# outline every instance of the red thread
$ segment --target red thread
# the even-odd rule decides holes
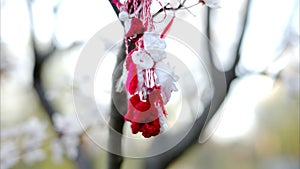
[[[169,30],[172,25],[175,18],[175,15],[174,15],[171,20],[161,34],[161,36],[159,37],[164,38],[166,34]]]
[[[120,8],[123,4],[117,0],[112,0],[112,1],[118,8],[119,10]]]
[[[162,115],[166,116],[167,114],[164,105],[161,88],[156,82],[157,75],[155,73],[155,68],[156,62],[154,61],[154,66],[149,69],[142,68],[140,64],[137,65],[133,62],[132,57],[133,52],[140,51],[146,51],[150,55],[144,48],[143,35],[145,31],[153,32],[154,28],[152,15],[150,12],[150,7],[152,3],[152,0],[125,0],[123,7],[119,0],[113,0],[113,3],[117,4],[118,8],[121,8],[126,11],[129,15],[134,17],[130,19],[130,27],[125,34],[126,48],[126,52],[128,52],[128,43],[135,43],[135,48],[126,56],[125,66],[128,73],[125,86],[127,92],[131,95],[128,101],[127,112],[124,117],[125,120],[131,122],[131,129],[133,134],[141,133],[146,138],[160,134],[160,119]],[[174,15],[161,34],[159,38],[164,38],[172,25],[175,17]],[[156,1],[162,6],[161,1],[157,0]],[[165,16],[166,18],[166,12],[164,9]]]

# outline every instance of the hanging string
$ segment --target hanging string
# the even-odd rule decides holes
[[[158,0],[156,0],[160,6],[163,11],[164,15],[163,19],[162,19],[159,21],[152,21],[156,23],[161,23],[166,19],[167,15],[167,13],[164,7],[160,1]]]
[[[167,35],[166,34],[170,29],[172,25],[175,18],[175,12],[174,14],[170,21],[161,34],[160,38],[163,38]]]
[[[157,66],[158,64],[166,66],[160,61],[165,58],[164,54],[165,44],[164,38],[172,25],[175,17],[175,13],[160,35],[154,32],[155,30],[155,23],[150,10],[153,0],[125,0],[124,4],[122,4],[116,0],[113,1],[123,13],[119,16],[122,21],[124,21],[125,29],[125,39],[126,57],[124,69],[127,77],[125,86],[127,91],[130,95],[128,102],[128,107],[126,115],[124,116],[125,120],[131,122],[131,129],[134,134],[141,132],[143,136],[147,138],[158,135],[162,129],[159,128],[165,128],[166,124],[162,118],[167,115],[164,106],[168,101],[174,87],[166,86],[164,85],[175,85],[173,81],[168,81],[167,84],[162,84],[160,78],[165,79],[167,75],[162,76],[163,73],[157,74]],[[167,15],[166,11],[160,1],[156,0],[164,11],[164,17],[161,23],[166,19]],[[134,46],[135,44],[135,49],[128,49]]]

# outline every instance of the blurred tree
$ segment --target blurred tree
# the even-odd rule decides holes
[[[209,40],[205,47],[207,50],[209,58],[206,66],[209,68],[209,73],[212,77],[214,92],[212,97],[206,104],[202,114],[195,122],[185,138],[177,145],[165,153],[152,157],[142,159],[144,162],[143,167],[149,169],[161,169],[166,168],[192,146],[196,144],[203,131],[207,125],[214,116],[226,97],[232,81],[243,76],[254,72],[277,78],[284,77],[289,85],[293,84],[292,94],[297,92],[297,85],[293,77],[283,74],[279,76],[280,72],[285,65],[275,64],[270,63],[282,63],[282,58],[278,58],[285,48],[299,45],[299,15],[297,19],[297,11],[299,14],[299,2],[296,0],[289,0],[282,4],[267,0],[260,3],[248,0],[240,1],[224,2],[224,10],[230,10],[236,12],[229,15],[224,15],[216,10],[212,10],[208,8],[205,12],[206,18],[203,23],[206,27],[205,33]],[[82,169],[90,169],[95,168],[85,151],[83,137],[83,129],[75,122],[77,117],[70,115],[62,115],[57,112],[62,111],[54,105],[46,90],[43,82],[47,79],[47,72],[44,72],[47,64],[56,53],[63,51],[67,51],[82,44],[80,40],[69,39],[59,41],[57,34],[69,34],[70,37],[79,32],[74,26],[70,26],[67,32],[55,32],[55,24],[51,22],[61,12],[60,8],[65,5],[63,1],[58,1],[48,6],[47,10],[35,14],[33,8],[34,4],[43,2],[36,0],[26,0],[30,24],[29,45],[32,50],[33,61],[32,80],[32,84],[37,96],[51,123],[51,128],[57,132],[54,135],[55,140],[60,144],[56,147],[57,155],[62,148],[61,142],[66,141],[66,152],[70,152],[76,162],[77,168]],[[117,136],[113,134],[112,129],[123,134],[124,121],[123,116],[126,112],[126,93],[119,93],[115,92],[114,87],[122,72],[117,66],[125,60],[125,46],[123,42],[116,59],[116,65],[113,76],[112,90],[111,97],[118,100],[111,101],[110,109],[109,134],[109,147],[114,153],[108,152],[107,163],[107,168],[112,169],[121,168],[124,161],[123,157],[115,154],[121,154],[122,136]],[[17,133],[15,129],[1,130],[1,145],[6,148],[1,151],[1,168],[4,160],[8,166],[16,163],[16,158],[18,155],[16,151],[12,151],[14,144],[6,144],[2,139],[9,135],[9,138],[15,138],[10,133]],[[1,80],[14,65],[14,62],[5,43],[5,34],[1,32],[1,64],[0,68]],[[27,122],[24,124],[30,124],[28,131],[24,129],[30,136],[33,128],[41,128],[35,134],[46,129],[38,122],[34,120],[31,123]],[[38,24],[47,24],[49,37],[44,39],[40,39]],[[42,18],[42,22],[35,17],[46,13],[52,16],[48,19]],[[186,0],[182,0],[176,10],[185,9]],[[177,135],[172,136],[166,135],[162,141],[166,143]],[[118,9],[113,2],[113,0],[109,0],[117,16],[119,12]],[[224,78],[225,73],[227,87],[218,81]],[[164,10],[170,10],[168,5],[159,10],[157,14]],[[278,13],[283,8],[288,9],[290,12],[282,13]],[[234,24],[225,24],[226,20],[235,20]],[[299,59],[295,67],[297,73],[299,74]],[[80,6],[81,3],[70,1],[68,5],[72,4]],[[122,109],[116,108],[115,102],[120,103]],[[37,157],[44,157],[36,151],[38,153],[30,155]],[[43,135],[38,135],[39,141],[45,139]],[[19,131],[22,127],[23,125],[16,125]],[[2,5],[9,3],[4,0],[0,4]],[[73,17],[75,23],[80,17]],[[130,44],[130,49],[134,49],[134,44]],[[237,11],[233,10],[233,5],[236,5]],[[269,19],[276,15],[277,19]],[[25,32],[27,24],[23,24]],[[71,34],[70,29],[76,30]],[[287,133],[285,129],[281,134]],[[75,13],[79,13],[79,7]],[[292,151],[288,147],[286,151]],[[179,130],[177,134],[182,135]],[[72,153],[74,146],[76,150]],[[222,63],[217,63],[219,59]],[[98,5],[97,10],[101,9]],[[156,147],[155,143],[151,146]],[[10,29],[16,29],[15,26]],[[257,25],[260,25],[258,30]]]

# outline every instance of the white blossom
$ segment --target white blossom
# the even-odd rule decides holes
[[[78,149],[80,142],[79,138],[78,136],[70,135],[64,135],[59,139],[57,138],[52,140],[51,145],[52,160],[56,163],[58,164],[62,162],[63,158],[63,155],[65,155],[70,159],[76,159],[78,155]]]
[[[21,126],[21,131],[30,138],[31,142],[36,142],[33,144],[37,144],[38,142],[42,142],[46,137],[46,133],[45,128],[46,130],[47,125],[46,123],[42,123],[38,118],[34,117],[32,117],[23,124]]]
[[[40,146],[41,148],[42,142],[44,140],[38,140],[27,135],[23,136],[26,137],[22,139],[21,148],[22,148],[24,152],[31,151],[39,148]]]
[[[26,164],[30,164],[31,165],[37,162],[43,161],[45,159],[46,155],[44,151],[45,150],[40,149],[36,149],[34,150],[30,150],[24,154],[22,160],[23,158],[23,160]]]
[[[1,131],[1,168],[9,168],[13,166],[21,159],[27,164],[33,164],[36,162],[42,161],[46,157],[45,152],[40,148],[46,138],[46,133],[45,128],[46,130],[47,124],[42,122],[36,117],[32,117],[23,123],[6,129],[2,129],[3,133]],[[20,141],[18,145],[11,139],[17,140],[15,139],[20,138]],[[20,156],[20,151],[22,151],[22,156]]]
[[[63,157],[64,151],[63,146],[60,140],[61,139],[56,138],[52,140],[50,147],[51,148],[52,160],[54,163],[59,164],[63,161]]]
[[[43,142],[46,138],[46,133],[45,128],[46,130],[47,125],[46,123],[42,123],[38,118],[34,117],[32,117],[23,124],[21,125],[22,127],[21,129],[24,135],[21,144],[21,148],[24,153],[22,156],[23,161],[27,164],[33,164],[40,161],[44,160],[46,156],[44,150],[41,149]]]
[[[62,154],[62,152],[58,149],[63,149],[68,158],[72,159],[76,159],[78,155],[78,147],[80,143],[80,136],[83,132],[84,130],[80,124],[78,120],[77,116],[74,112],[73,114],[69,113],[71,114],[56,114],[54,117],[54,123],[56,130],[62,133],[62,138],[61,136],[60,141],[54,140],[51,147],[52,153],[54,153],[53,156],[58,155],[57,159],[55,159],[56,162],[60,162]],[[92,118],[87,118],[90,119]]]
[[[78,155],[78,147],[80,143],[80,136],[83,132],[84,130],[82,126],[81,126],[75,113],[73,113],[68,114],[56,114],[54,117],[54,123],[56,130],[62,133],[62,137],[58,140],[59,139],[54,139],[51,144],[51,146],[52,158],[55,163],[60,163],[62,160],[63,153],[64,154],[69,158],[71,159],[75,159]],[[88,118],[84,120],[91,119],[92,118]]]
[[[25,135],[25,137],[22,141],[21,146],[21,148],[24,154],[22,155],[22,159],[26,164],[30,164],[31,165],[37,162],[43,161],[45,159],[46,155],[46,154],[43,149],[41,149],[44,139],[40,140],[40,138],[36,138],[32,137],[32,139],[29,135]]]
[[[20,127],[21,126],[17,125],[9,128],[2,128],[0,134],[1,139],[4,139],[2,140],[14,137],[18,137],[16,136],[20,135],[21,132]]]
[[[75,113],[63,114],[56,113],[54,116],[54,125],[57,131],[58,131],[64,134],[71,135],[80,135],[83,131],[83,129],[79,122]]]
[[[3,169],[7,169],[13,167],[19,161],[20,157],[20,153],[14,140],[8,140],[5,142],[1,142],[0,157],[0,168]]]
[[[80,143],[80,141],[78,137],[76,136],[63,136],[61,139],[63,145],[65,149],[65,152],[68,158],[72,159],[76,159],[78,155],[78,147]]]

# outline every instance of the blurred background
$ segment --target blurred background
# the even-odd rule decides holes
[[[83,47],[96,32],[118,19],[108,1],[95,0],[1,0],[1,63],[0,67],[1,81],[1,169],[38,169],[59,168],[63,169],[84,168],[106,168],[106,152],[85,134],[84,130],[105,141],[108,136],[107,120],[102,121],[95,117],[101,114],[105,119],[109,119],[109,110],[111,87],[110,80],[118,49],[111,49],[99,69],[106,72],[98,75],[107,82],[83,76],[80,81],[73,81],[76,64]],[[199,137],[199,141],[186,150],[181,156],[168,166],[168,169],[199,169],[298,169],[300,165],[299,156],[299,81],[300,77],[299,66],[299,0],[278,1],[264,0],[259,1],[247,0],[219,0],[220,8],[210,9],[200,4],[187,10],[178,10],[176,15],[195,27],[205,35],[209,35],[209,40],[214,52],[212,56],[217,68],[221,71],[235,70],[235,77],[228,89],[228,94],[215,116],[207,126],[208,135]],[[81,107],[86,113],[79,115],[86,126],[82,127],[78,122],[73,103],[73,96],[83,101]],[[126,158],[122,168],[142,168],[144,159]],[[107,35],[99,38],[99,50],[107,51],[114,44]],[[101,86],[101,90],[96,90],[95,96],[86,94],[86,84],[91,82],[96,86]],[[191,123],[194,115],[187,115],[187,118],[179,122],[185,124]],[[167,109],[176,111],[178,107],[175,100]],[[180,52],[175,42],[170,48],[174,53]],[[170,123],[176,123],[177,115],[170,115]],[[196,0],[187,0],[186,7],[195,4]],[[193,65],[190,61],[190,70],[197,70],[198,65]],[[97,109],[88,106],[96,99]],[[203,82],[203,92],[211,84]],[[203,76],[200,69],[196,76]],[[182,102],[188,102],[189,95]],[[182,107],[191,111],[191,107]],[[127,123],[124,128],[129,130]],[[171,3],[179,4],[176,0]]]

